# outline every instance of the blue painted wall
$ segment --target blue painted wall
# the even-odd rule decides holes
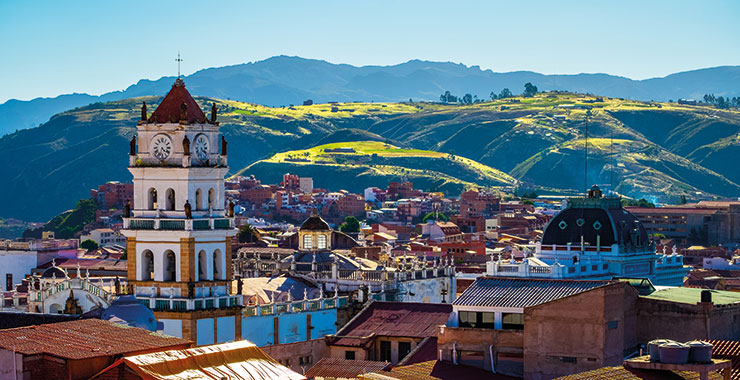
[[[320,310],[294,313],[285,313],[277,315],[255,316],[243,317],[242,322],[242,338],[250,341],[259,346],[264,346],[276,344],[292,343],[306,340],[306,323],[307,315],[311,314],[311,325],[314,327],[311,334],[311,339],[321,338],[327,335],[336,333],[337,309]],[[274,337],[273,333],[274,319],[277,317],[279,321],[278,329],[279,337],[279,342],[273,342]]]

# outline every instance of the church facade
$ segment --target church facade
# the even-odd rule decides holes
[[[231,293],[231,239],[236,233],[233,218],[233,207],[226,206],[224,196],[224,177],[228,171],[226,142],[219,132],[215,103],[208,118],[186,89],[183,81],[178,77],[168,94],[150,116],[144,103],[136,135],[130,143],[129,171],[133,174],[134,194],[133,205],[127,204],[125,208],[123,233],[127,239],[129,291],[139,300],[149,305],[158,321],[162,323],[164,334],[191,340],[201,345],[237,340],[241,339],[241,296]]]

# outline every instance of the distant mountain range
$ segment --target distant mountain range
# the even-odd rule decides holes
[[[506,87],[516,94],[522,92],[524,83],[531,82],[541,90],[565,90],[582,93],[592,93],[610,97],[662,101],[681,98],[698,99],[708,93],[731,97],[740,95],[740,66],[724,66],[677,73],[661,78],[638,80],[604,74],[547,75],[526,71],[499,73],[461,64],[415,60],[393,66],[353,66],[297,57],[278,56],[257,62],[202,70],[184,78],[191,92],[201,96],[255,103],[271,106],[299,104],[308,99],[318,103],[334,101],[395,102],[411,99],[437,101],[441,93],[448,90],[457,95],[469,93],[484,99],[493,91],[497,93]],[[142,96],[158,96],[167,92],[173,80],[171,76],[156,80],[142,80],[124,90],[96,96],[85,94],[69,94],[51,98],[39,98],[28,101],[10,100],[0,105],[0,136],[18,130],[39,126],[56,113],[97,102],[106,102]]]

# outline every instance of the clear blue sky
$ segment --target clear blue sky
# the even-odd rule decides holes
[[[400,63],[412,59],[460,62],[498,71],[530,70],[545,73],[600,72],[641,79],[710,66],[740,65],[740,1],[624,1],[360,1],[168,1],[37,1],[1,0],[0,5],[0,103],[10,98],[25,99],[75,92],[97,94],[126,88],[140,79],[176,74],[175,58],[178,50],[182,51],[184,75],[205,68],[262,60],[281,53],[356,65]]]

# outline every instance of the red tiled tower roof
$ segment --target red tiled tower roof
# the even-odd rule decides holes
[[[147,121],[150,123],[166,123],[170,122],[175,123],[185,120],[189,123],[207,123],[206,117],[196,102],[186,89],[183,80],[178,78],[173,85],[171,89]]]

